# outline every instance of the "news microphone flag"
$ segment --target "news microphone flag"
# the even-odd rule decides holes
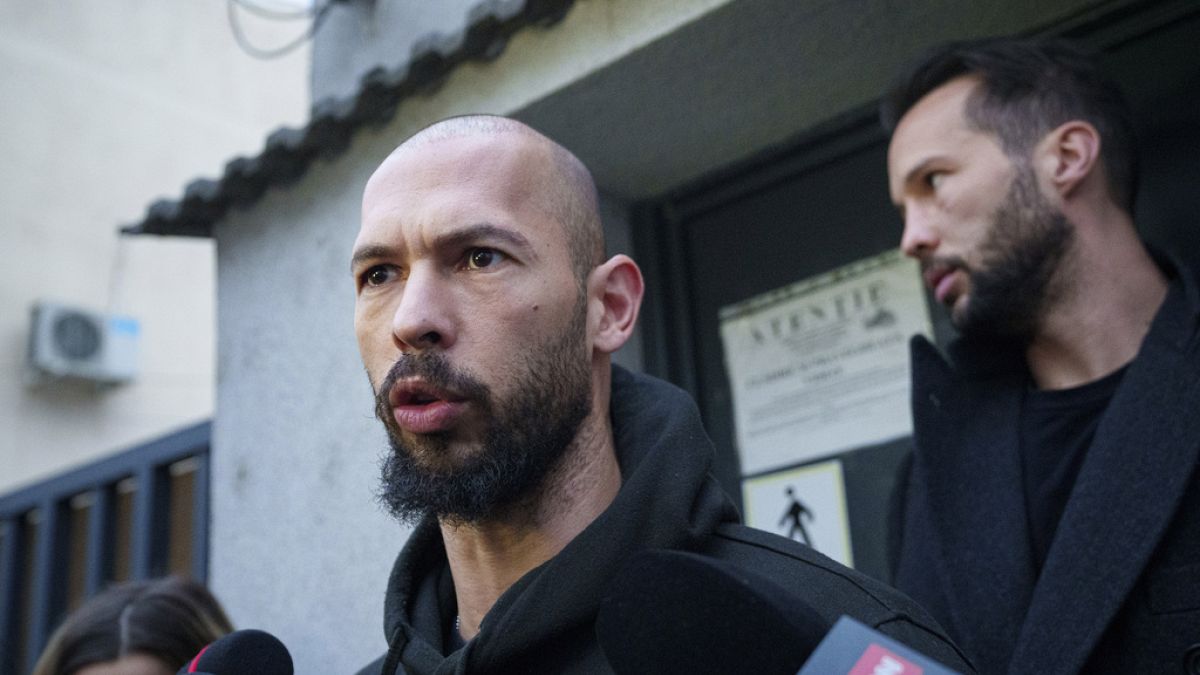
[[[895,640],[847,616],[842,616],[819,644],[796,675],[961,675]]]

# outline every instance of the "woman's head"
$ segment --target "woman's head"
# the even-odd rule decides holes
[[[172,674],[207,644],[232,631],[232,626],[216,599],[202,586],[194,582],[175,578],[157,580],[126,583],[106,590],[88,601],[68,617],[51,638],[34,671],[34,675],[77,675],[90,666],[95,666],[88,675],[99,675],[105,666],[123,659],[122,669],[140,668],[148,675],[152,674],[156,660]]]

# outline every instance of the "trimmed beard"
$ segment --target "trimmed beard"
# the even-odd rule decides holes
[[[384,423],[389,439],[390,451],[381,462],[381,486],[378,497],[384,508],[401,522],[414,523],[429,512],[445,523],[462,525],[518,515],[524,506],[534,506],[547,488],[547,478],[561,463],[591,409],[591,373],[584,346],[587,302],[581,298],[564,332],[541,345],[532,345],[523,351],[525,367],[509,384],[513,396],[499,402],[486,384],[464,371],[454,369],[440,351],[399,357],[376,394],[376,415]],[[482,418],[490,421],[479,447],[457,462],[451,455],[451,434],[438,433],[417,435],[404,432],[394,420],[387,396],[396,380],[414,375],[466,398]]]
[[[1017,162],[1016,172],[1004,201],[995,210],[987,237],[980,247],[981,261],[976,270],[969,270],[971,282],[970,295],[963,310],[952,314],[953,324],[965,335],[989,335],[1015,340],[1025,345],[1032,340],[1049,305],[1062,294],[1055,283],[1056,275],[1074,239],[1074,229],[1065,216],[1050,205],[1038,189],[1036,177],[1029,166]]]

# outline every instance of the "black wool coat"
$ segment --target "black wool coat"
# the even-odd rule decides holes
[[[919,337],[912,342],[914,452],[897,488],[893,511],[892,553],[895,585],[930,610],[983,673],[1200,673],[1200,330],[1200,300],[1192,275],[1177,271],[1167,297],[1102,417],[1040,574],[1035,572],[1024,498],[1018,443],[1020,400],[1029,385],[1022,356],[1001,346],[958,343],[947,360],[927,341]]]

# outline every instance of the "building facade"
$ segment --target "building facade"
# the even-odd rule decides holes
[[[886,192],[885,137],[875,121],[874,104],[898,67],[932,44],[948,39],[1015,33],[1071,36],[1101,51],[1144,121],[1145,179],[1138,215],[1148,240],[1195,260],[1197,199],[1184,188],[1199,172],[1189,152],[1199,127],[1189,94],[1200,76],[1190,48],[1200,34],[1200,12],[1193,3],[1078,0],[1002,3],[751,0],[484,2],[436,35],[396,32],[405,2],[380,0],[335,6],[314,48],[314,90],[324,92],[305,127],[272,134],[262,154],[230,166],[219,181],[193,184],[181,199],[152,209],[131,231],[212,237],[217,246],[218,384],[211,456],[210,582],[241,624],[269,629],[291,647],[300,672],[347,672],[383,651],[382,602],[389,567],[408,533],[381,513],[372,498],[384,443],[352,334],[353,286],[347,270],[363,186],[373,169],[405,136],[444,116],[474,112],[507,114],[527,122],[574,151],[593,171],[601,190],[610,249],[632,253],[647,275],[648,295],[639,337],[618,360],[677,383],[694,394],[718,449],[717,477],[770,530],[788,505],[754,507],[754,495],[811,479],[829,486],[835,551],[868,574],[886,577],[884,515],[896,465],[906,446],[905,432],[882,411],[848,427],[804,425],[832,437],[815,450],[801,433],[793,447],[759,447],[745,433],[748,393],[736,383],[749,371],[732,336],[738,321],[839,288],[855,303],[849,279],[884,279],[876,270],[891,269],[901,227]],[[926,331],[944,340],[947,321],[921,297],[892,312],[920,317]],[[805,333],[804,349],[836,348],[840,333]],[[886,371],[904,373],[904,363],[888,363]]]
[[[193,528],[189,509],[176,509],[175,537],[152,555],[132,533],[143,529],[134,516],[134,503],[153,490],[140,490],[129,450],[169,434],[195,449],[205,448],[215,400],[215,247],[210,240],[175,237],[121,236],[118,226],[137,220],[149,201],[176,193],[199,174],[218,175],[232,155],[257,153],[267,132],[283,124],[302,124],[309,109],[310,44],[271,62],[251,58],[234,43],[225,3],[197,0],[104,3],[67,0],[50,3],[5,2],[0,7],[0,218],[0,673],[24,673],[35,649],[66,611],[112,580],[172,571],[203,576],[203,563],[190,561],[190,534],[207,528],[206,516]],[[60,378],[38,372],[29,365],[29,343],[70,324],[44,324],[48,330],[34,330],[30,310],[45,302],[75,317],[78,310],[103,317],[119,317],[123,337],[134,333],[133,378],[113,386],[82,377]],[[195,452],[175,453],[161,444],[133,456],[163,461],[162,494],[180,501],[201,483]],[[237,18],[255,43],[281,45],[305,26],[268,21],[239,11]],[[107,533],[90,544],[85,523],[104,511]],[[95,491],[87,473],[100,463],[113,475],[89,474],[105,487]],[[111,322],[84,324],[107,329]]]

